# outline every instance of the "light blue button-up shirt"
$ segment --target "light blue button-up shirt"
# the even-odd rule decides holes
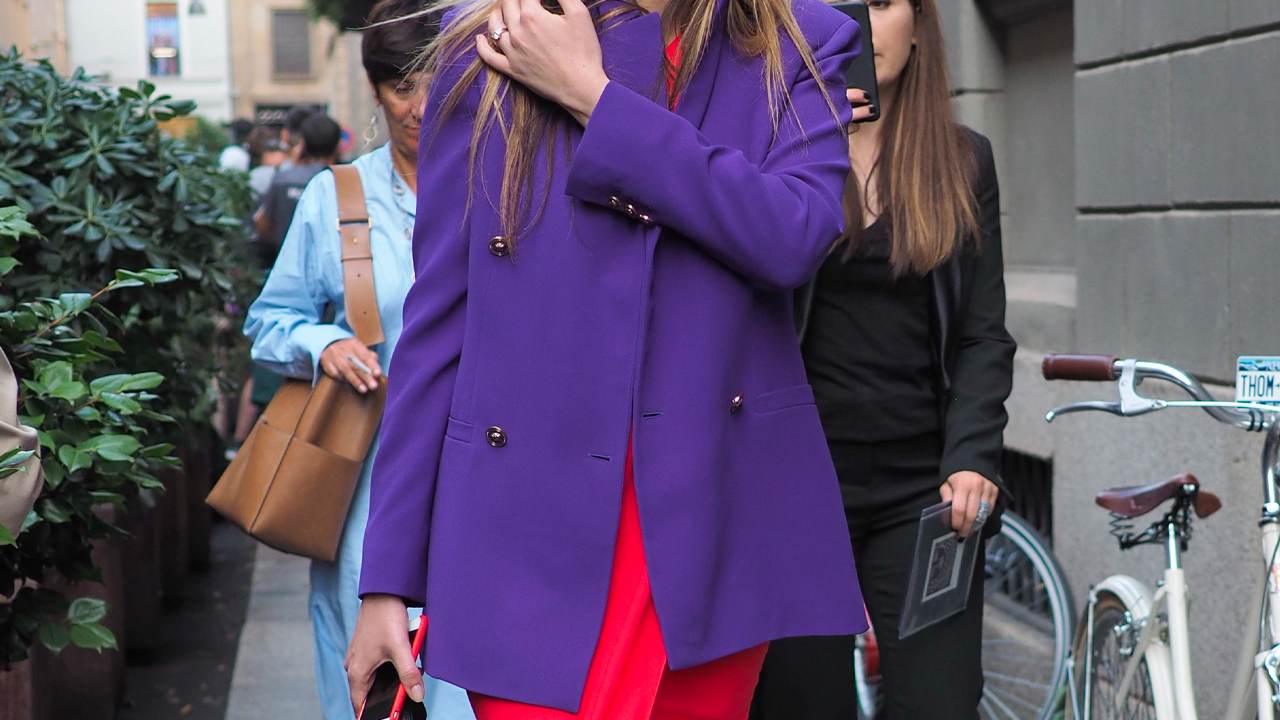
[[[330,172],[322,172],[309,183],[298,202],[294,217],[262,293],[250,308],[244,331],[253,341],[251,353],[254,361],[278,373],[295,378],[315,378],[321,352],[334,341],[355,336],[345,317],[340,237],[337,230],[337,203],[334,179]],[[416,198],[405,182],[394,171],[388,146],[384,146],[354,161],[362,180],[371,223],[371,241],[375,289],[385,340],[376,350],[385,370],[402,328],[402,305],[413,280],[411,237],[416,211]],[[328,308],[334,311],[333,322],[323,322]]]
[[[321,172],[304,189],[275,264],[259,297],[250,307],[244,330],[252,340],[252,360],[278,373],[302,379],[318,377],[320,355],[329,344],[355,335],[346,319],[335,181],[330,172]],[[352,715],[343,662],[359,608],[358,585],[364,533],[368,518],[369,477],[378,442],[376,437],[357,484],[335,563],[312,562],[309,606],[314,631],[317,687],[326,720],[348,720]],[[385,372],[402,330],[402,304],[413,281],[412,236],[416,207],[416,195],[393,169],[389,146],[384,146],[354,161],[361,177],[371,224],[371,241],[375,290],[385,341],[375,349]],[[432,720],[471,720],[473,716],[465,691],[428,677],[426,704]],[[325,322],[329,310],[333,320]]]

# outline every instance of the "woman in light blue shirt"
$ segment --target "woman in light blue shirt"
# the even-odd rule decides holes
[[[245,332],[253,341],[251,353],[257,363],[288,377],[311,378],[322,372],[347,381],[363,393],[375,388],[402,332],[402,305],[413,280],[411,236],[415,218],[417,149],[421,116],[413,79],[404,75],[419,47],[438,32],[438,21],[430,15],[368,29],[363,38],[363,63],[388,125],[391,142],[354,161],[361,177],[371,224],[374,282],[385,342],[371,349],[359,343],[346,319],[335,181],[331,173],[322,171],[304,189],[277,259],[260,296],[249,309]],[[335,562],[312,561],[309,608],[314,630],[317,686],[326,720],[351,720],[351,706],[344,660],[359,608],[358,585],[363,537],[368,516],[369,474],[378,443],[376,437],[359,478]],[[473,716],[464,690],[428,679],[425,702],[432,720],[470,720]],[[370,14],[370,23],[406,16],[427,6],[427,0],[382,0]]]

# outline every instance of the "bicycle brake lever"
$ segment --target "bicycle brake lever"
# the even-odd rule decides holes
[[[1167,406],[1167,401],[1143,397],[1137,391],[1138,378],[1137,373],[1137,360],[1129,359],[1122,363],[1123,368],[1121,376],[1118,382],[1118,388],[1120,396],[1120,409],[1123,416],[1136,416],[1163,409]]]
[[[1123,417],[1137,416],[1163,409],[1168,405],[1167,401],[1144,397],[1137,393],[1137,361],[1131,359],[1123,362],[1122,374],[1118,382],[1120,402],[1092,401],[1073,403],[1055,408],[1046,414],[1046,422],[1052,422],[1057,416],[1086,411],[1100,411]]]
[[[1089,411],[1100,411],[1123,417],[1124,413],[1119,403],[1096,401],[1087,401],[1068,404],[1057,407],[1049,411],[1045,417],[1045,421],[1051,423],[1058,417],[1063,415]]]

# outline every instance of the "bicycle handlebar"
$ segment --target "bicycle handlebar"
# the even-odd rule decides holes
[[[1045,417],[1050,422],[1064,414],[1091,411],[1100,411],[1124,417],[1131,417],[1173,407],[1198,407],[1222,423],[1251,432],[1266,432],[1261,462],[1264,495],[1263,522],[1280,522],[1280,408],[1249,402],[1224,402],[1215,400],[1202,383],[1190,374],[1170,365],[1134,359],[1117,360],[1114,356],[1090,355],[1065,355],[1049,354],[1045,358],[1041,369],[1046,379],[1116,381],[1119,393],[1119,402],[1091,401],[1070,403],[1053,409]],[[1194,400],[1177,402],[1146,397],[1138,393],[1137,387],[1144,379],[1160,379],[1182,388]]]
[[[1042,372],[1045,380],[1113,381],[1119,378],[1116,356],[1103,355],[1050,354],[1045,356],[1042,365]]]
[[[1045,356],[1042,366],[1042,373],[1047,380],[1120,381],[1120,403],[1103,403],[1097,402],[1075,403],[1056,409],[1048,415],[1048,419],[1067,413],[1091,410],[1099,410],[1122,416],[1134,416],[1182,404],[1150,399],[1138,394],[1136,388],[1144,379],[1156,379],[1165,381],[1180,387],[1210,415],[1220,422],[1249,431],[1262,431],[1270,425],[1275,415],[1251,404],[1236,407],[1216,401],[1200,381],[1187,372],[1163,363],[1133,359],[1119,360],[1115,356],[1099,355],[1050,354]]]

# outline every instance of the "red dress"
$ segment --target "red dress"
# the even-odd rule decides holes
[[[575,713],[472,693],[470,697],[477,720],[745,720],[767,648],[766,644],[696,667],[677,671],[669,670],[649,583],[640,528],[630,448],[625,473],[623,501],[610,586],[601,634],[589,671],[579,712]]]
[[[761,645],[700,666],[676,671],[670,671],[649,583],[635,489],[631,447],[629,443],[624,479],[623,498],[609,591],[601,633],[589,670],[579,711],[575,713],[472,693],[471,700],[477,720],[745,720],[768,645]],[[681,58],[678,36],[667,47],[669,95],[673,95],[675,74]]]

